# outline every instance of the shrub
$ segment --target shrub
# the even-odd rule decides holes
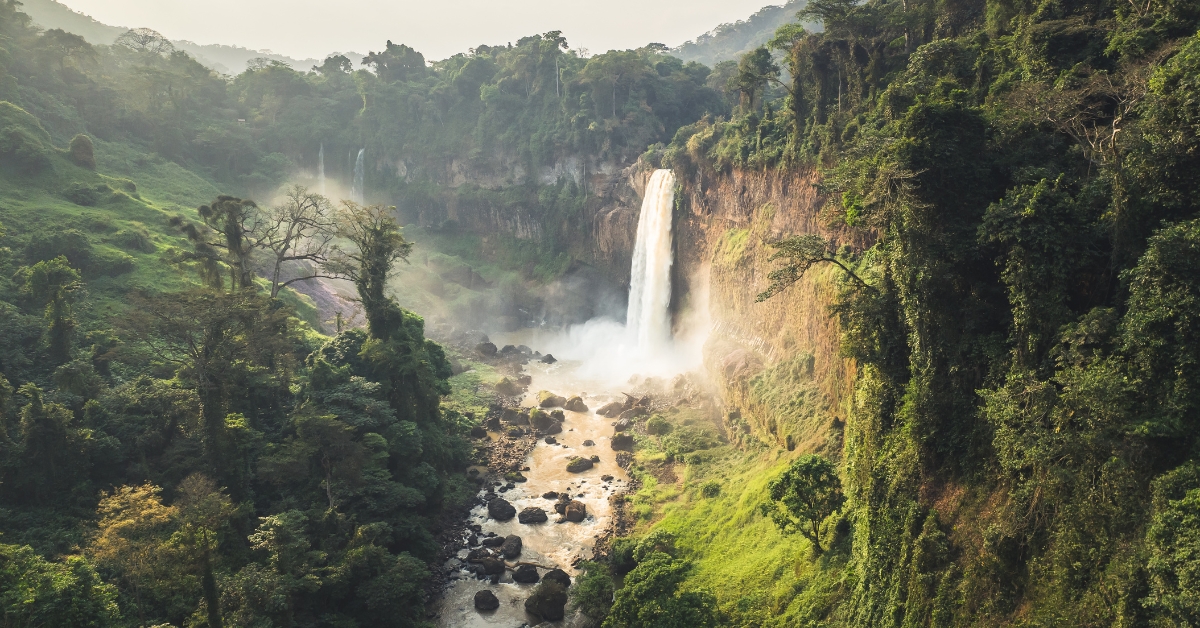
[[[719,483],[715,481],[708,481],[703,484],[700,489],[701,495],[705,498],[714,498],[720,495],[721,487]]]
[[[70,142],[68,153],[70,160],[78,166],[91,170],[95,170],[96,166],[94,155],[94,146],[89,136],[82,134],[77,134]]]
[[[646,430],[648,434],[655,435],[660,435],[665,434],[671,431],[672,425],[665,419],[658,415],[654,415],[646,422]]]

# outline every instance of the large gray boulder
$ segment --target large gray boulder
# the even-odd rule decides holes
[[[564,506],[563,514],[567,521],[578,523],[583,521],[586,517],[587,513],[586,504],[573,499]]]
[[[498,521],[507,521],[512,519],[516,514],[516,509],[512,504],[502,498],[497,498],[488,502],[487,508],[490,517]]]
[[[520,536],[510,535],[505,538],[500,551],[505,558],[512,559],[519,557],[523,548],[523,542]]]
[[[531,583],[537,583],[540,579],[537,569],[533,565],[525,564],[517,567],[513,572],[513,579],[515,582],[528,584]]]
[[[563,619],[565,615],[565,607],[568,599],[567,588],[557,581],[548,581],[543,578],[542,583],[537,586],[524,605],[527,612],[547,621],[557,621]]]
[[[523,524],[530,524],[543,523],[547,521],[548,517],[546,513],[542,508],[531,506],[524,509],[519,513],[518,518],[519,522]]]
[[[477,610],[485,611],[489,611],[498,609],[500,605],[500,600],[489,590],[485,589],[477,592],[474,597],[474,605]]]

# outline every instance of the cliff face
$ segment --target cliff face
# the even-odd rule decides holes
[[[845,420],[855,374],[854,362],[839,357],[840,328],[828,310],[837,293],[840,276],[828,267],[816,267],[791,289],[761,304],[754,299],[767,285],[767,274],[774,268],[768,243],[794,234],[821,233],[838,243],[860,249],[869,245],[828,224],[819,211],[823,202],[815,187],[815,172],[735,172],[727,173],[700,173],[679,178],[674,218],[675,258],[672,305],[678,334],[687,332],[698,310],[711,321],[711,331],[704,352],[706,366],[724,401],[728,431],[739,438],[755,438],[790,449],[821,450]],[[611,195],[611,206],[593,215],[595,254],[597,264],[624,265],[611,271],[628,273],[641,198],[651,169],[637,164],[622,174],[622,183],[635,192],[636,202],[630,204],[629,193]]]

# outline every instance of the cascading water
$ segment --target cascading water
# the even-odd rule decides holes
[[[665,347],[671,336],[671,325],[669,307],[671,295],[670,273],[673,262],[672,223],[675,177],[669,169],[659,169],[654,172],[649,181],[641,208],[632,263],[631,283],[626,322],[629,337],[635,344],[639,354],[648,356]]]
[[[351,192],[351,200],[356,203],[361,204],[364,202],[364,165],[365,149],[360,149],[357,156],[354,169],[354,177]]]
[[[326,195],[325,171],[323,142],[319,147],[318,164],[318,184],[319,192],[322,196]]]

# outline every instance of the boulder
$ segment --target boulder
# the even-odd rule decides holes
[[[555,434],[560,433],[563,431],[561,422],[554,422],[542,432],[546,434]]]
[[[485,427],[481,426],[472,426],[470,433],[470,437],[478,439],[487,437],[487,431]]]
[[[548,517],[546,513],[542,508],[531,506],[522,510],[518,516],[518,521],[523,524],[529,524],[542,523],[547,521]]]
[[[558,360],[551,354],[547,354],[541,358],[540,362],[546,364],[555,364]]]
[[[523,386],[529,386],[532,382],[532,377],[527,374],[522,374],[517,377],[517,383]]]
[[[623,420],[627,420],[631,421],[637,418],[648,415],[649,413],[647,409],[639,406],[622,412],[620,413],[619,418]]]
[[[559,422],[565,421],[565,414],[563,410],[559,409],[555,409],[549,413],[551,418]]]
[[[588,412],[589,410],[588,406],[583,402],[582,398],[578,396],[570,397],[563,406],[566,410],[575,412],[584,413]]]
[[[516,346],[512,345],[506,345],[498,351],[502,355],[507,355],[515,353],[520,353]]]
[[[483,356],[490,357],[495,356],[497,352],[497,347],[493,343],[485,341],[478,344],[474,349]]]
[[[555,582],[561,585],[564,589],[568,589],[571,584],[571,579],[567,573],[560,569],[552,569],[542,578],[544,581]]]
[[[478,562],[485,558],[491,558],[495,556],[487,549],[481,548],[470,549],[467,555],[467,560],[470,562]]]
[[[520,408],[507,407],[502,410],[501,419],[506,423],[514,425],[529,425],[529,416]]]
[[[587,510],[585,504],[576,500],[573,500],[566,503],[562,513],[567,521],[578,523],[583,521],[587,515]]]
[[[593,440],[589,439],[582,442],[582,446],[589,447],[594,446],[595,444]]]
[[[504,538],[501,548],[501,553],[505,558],[514,559],[520,556],[523,546],[523,542],[520,536],[510,535]]]
[[[593,455],[589,457],[590,461],[595,464],[599,464],[601,460],[599,456],[597,455]]]
[[[481,544],[486,547],[499,547],[504,543],[505,537],[495,536],[484,538],[481,542]]]
[[[484,589],[477,592],[474,597],[474,605],[477,610],[486,611],[497,610],[500,605],[500,601],[490,590]]]
[[[623,432],[629,430],[632,426],[632,422],[627,419],[623,419],[616,421],[613,425],[615,432]]]
[[[521,393],[521,386],[504,376],[500,381],[495,384],[495,390],[500,394],[506,396],[515,396]]]
[[[520,583],[537,583],[540,579],[537,569],[532,565],[524,564],[517,567],[513,572],[513,581]]]
[[[602,475],[601,477],[601,481],[604,482],[610,482],[614,480],[614,476],[610,475]]]
[[[513,426],[506,431],[506,435],[511,438],[519,438],[525,435],[525,432],[522,428]]]
[[[511,503],[504,499],[499,498],[488,501],[487,508],[490,517],[498,521],[507,521],[512,519],[516,514],[516,509]]]
[[[625,409],[623,404],[619,402],[612,402],[603,406],[596,411],[598,415],[610,418],[617,416]]]
[[[566,403],[566,399],[563,397],[550,392],[551,391],[542,390],[537,395],[539,406],[543,408],[549,408],[560,407]]]
[[[542,494],[542,498],[547,499],[557,499],[559,495],[556,491],[550,491]]]
[[[524,605],[526,611],[547,621],[557,621],[563,619],[565,615],[565,608],[568,598],[566,588],[556,581],[547,581],[543,579],[542,583],[537,586]]]
[[[557,444],[557,439],[553,436],[547,436],[545,439],[545,443],[548,444],[552,445]]]
[[[611,439],[611,448],[616,451],[632,451],[634,444],[634,439],[632,435],[624,433],[614,435]]]
[[[589,470],[593,467],[593,462],[587,458],[575,457],[570,460],[567,465],[566,470],[572,473],[578,473]]]
[[[503,574],[506,568],[504,561],[498,558],[490,557],[486,557],[479,560],[479,564],[483,569],[485,574],[492,575]]]
[[[535,430],[544,431],[548,428],[555,422],[550,414],[538,408],[535,408],[531,410],[529,418],[529,423]]]

